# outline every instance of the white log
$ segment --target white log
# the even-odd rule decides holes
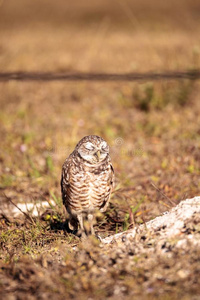
[[[127,240],[131,238],[134,238],[137,232],[141,232],[144,230],[157,230],[162,229],[159,234],[166,237],[174,236],[180,234],[184,226],[184,222],[189,219],[193,218],[194,214],[200,214],[200,197],[198,196],[191,199],[187,199],[180,202],[177,206],[166,212],[162,215],[150,221],[136,227],[132,229],[110,236],[106,238],[102,239],[102,243],[108,244],[116,241],[120,241]]]

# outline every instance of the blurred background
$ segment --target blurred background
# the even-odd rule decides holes
[[[46,82],[16,81],[0,82],[0,132],[1,144],[0,161],[1,191],[17,203],[37,200],[41,201],[51,199],[53,194],[56,199],[60,199],[60,174],[63,161],[72,151],[77,142],[85,135],[96,134],[106,139],[110,145],[113,164],[116,175],[116,186],[104,226],[110,232],[129,228],[133,222],[139,223],[150,219],[185,198],[189,198],[199,194],[200,156],[200,97],[199,81],[183,80],[124,82],[62,81]],[[130,1],[110,0],[76,1],[0,0],[0,72],[28,71],[48,72],[98,72],[107,73],[180,71],[200,69],[200,2],[196,0],[178,0],[168,1],[152,0]]]
[[[126,71],[169,70],[180,68],[187,68],[196,67],[199,62],[199,26],[200,6],[198,0],[178,0],[165,2],[157,0],[150,1],[144,0],[139,1],[131,0],[121,1],[117,0],[71,1],[33,1],[29,0],[25,1],[6,1],[2,0],[0,5],[1,49],[1,70],[66,70],[119,72]]]

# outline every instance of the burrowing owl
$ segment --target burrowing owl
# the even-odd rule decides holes
[[[114,172],[109,153],[109,147],[105,140],[98,136],[92,135],[83,137],[76,146],[74,150],[65,161],[62,168],[61,189],[63,202],[70,216],[69,224],[69,228],[77,231],[79,222],[82,234],[85,235],[84,230],[83,217],[86,216],[90,225],[91,233],[94,234],[93,223],[93,215],[96,210],[105,211],[107,207],[113,186],[114,176]]]

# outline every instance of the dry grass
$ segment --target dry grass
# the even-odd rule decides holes
[[[100,254],[106,252],[93,242],[92,247],[96,257],[91,265],[85,265],[80,262],[89,256],[87,247],[83,248],[76,237],[66,231],[64,222],[65,218],[60,202],[60,174],[62,164],[80,138],[89,134],[97,134],[103,136],[110,144],[113,163],[116,175],[116,190],[112,197],[109,210],[96,226],[96,230],[103,236],[122,230],[155,217],[182,199],[199,194],[200,156],[200,121],[199,82],[184,81],[129,83],[52,82],[48,83],[34,82],[14,82],[0,83],[0,124],[1,150],[0,154],[1,200],[5,200],[4,193],[16,203],[51,199],[54,194],[58,204],[47,213],[47,218],[36,218],[33,223],[22,218],[15,220],[9,215],[1,217],[1,257],[2,263],[0,288],[5,291],[5,296],[14,295],[20,299],[29,299],[33,289],[35,298],[47,299],[51,294],[63,300],[65,295],[86,298],[116,297],[112,290],[113,282],[119,283],[123,296],[132,297],[131,288],[136,291],[135,297],[153,299],[144,287],[151,281],[154,295],[169,299],[172,294],[174,299],[191,299],[191,295],[199,293],[195,278],[197,269],[190,268],[190,286],[185,286],[185,296],[182,285],[182,279],[173,281],[173,276],[165,270],[166,278],[170,277],[172,281],[159,281],[155,274],[167,268],[166,263],[162,261],[163,268],[142,256],[130,254],[129,259],[134,260],[134,267],[123,272],[123,267],[128,264],[125,258],[119,259],[119,264],[115,264],[110,252],[106,253],[107,279],[106,283],[101,266],[106,258]],[[48,7],[40,2],[22,1],[3,1],[0,7],[0,67],[2,71],[17,70],[61,71],[66,70],[115,72],[190,69],[199,68],[200,42],[199,38],[200,32],[198,2],[192,1],[175,1],[163,4],[155,0],[153,4],[145,0],[140,3],[135,1],[128,1],[123,4],[112,1],[97,1],[66,5],[64,0],[57,3],[49,0]],[[184,269],[184,255],[173,252],[169,268],[173,273],[173,262],[177,273],[180,265]],[[192,267],[199,254],[195,249],[185,250]],[[80,255],[73,254],[73,247],[78,244]],[[90,280],[90,275],[95,278],[96,283]],[[82,280],[80,284],[75,284],[76,280]],[[66,274],[73,274],[70,280]],[[41,279],[42,285],[38,282],[38,275]]]

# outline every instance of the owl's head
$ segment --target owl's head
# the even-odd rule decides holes
[[[82,159],[88,163],[93,165],[98,164],[102,162],[108,157],[109,153],[109,147],[105,140],[98,136],[94,135],[89,135],[91,136],[86,136],[82,139],[80,140],[75,149],[78,153]]]

